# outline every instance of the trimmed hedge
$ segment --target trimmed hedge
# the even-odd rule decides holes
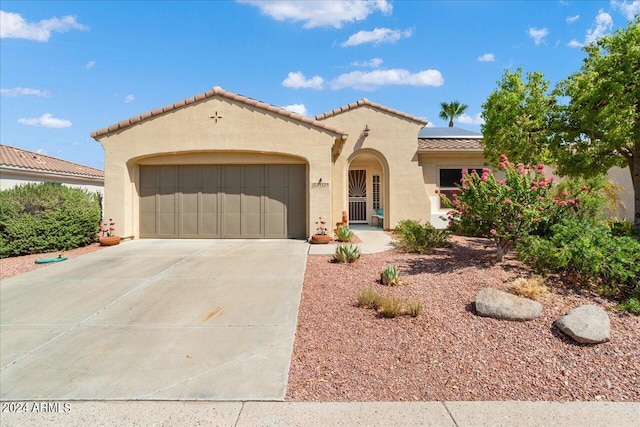
[[[42,183],[40,184],[28,184],[0,192],[0,258],[29,254],[71,249],[89,244],[96,239],[101,213],[101,207],[98,195],[89,193],[83,190],[68,187],[54,183]]]

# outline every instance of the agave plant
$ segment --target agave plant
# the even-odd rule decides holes
[[[354,232],[351,230],[346,226],[338,226],[336,233],[339,241],[344,242],[351,242],[354,236]]]
[[[358,260],[360,256],[360,248],[355,245],[351,244],[349,245],[338,245],[335,252],[334,256],[334,260],[341,263],[352,263]]]
[[[401,283],[400,276],[400,272],[398,268],[394,266],[390,265],[385,267],[382,271],[381,276],[381,280],[382,284],[392,286],[400,285]]]

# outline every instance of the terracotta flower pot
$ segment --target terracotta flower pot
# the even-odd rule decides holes
[[[119,236],[104,236],[99,238],[99,242],[101,246],[110,246],[117,245],[120,243],[121,239]]]
[[[311,243],[316,244],[328,244],[330,241],[330,237],[327,233],[327,235],[321,235],[315,234],[311,236]]]

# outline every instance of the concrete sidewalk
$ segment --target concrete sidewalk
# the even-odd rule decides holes
[[[40,402],[36,408],[41,410],[43,405],[58,411],[46,412],[33,412],[33,402],[27,402],[27,412],[2,412],[0,419],[0,426],[86,426],[90,425],[113,426],[233,426],[237,427],[264,426],[451,426],[567,427],[571,426],[590,427],[602,426],[613,427],[637,426],[640,419],[640,403],[598,402],[453,402],[370,402],[358,403],[336,402],[319,403],[311,402],[196,402],[156,401],[137,402],[117,401],[73,401],[69,402]]]
[[[350,227],[361,241],[361,243],[355,244],[360,247],[362,254],[367,254],[383,252],[394,247],[391,243],[391,237],[381,229],[372,226],[366,225],[354,225]],[[335,253],[336,245],[334,244],[313,244],[309,246],[309,255],[332,255]]]

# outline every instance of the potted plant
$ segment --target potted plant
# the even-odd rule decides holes
[[[318,244],[328,244],[330,240],[330,236],[327,233],[328,230],[326,226],[326,222],[320,216],[319,219],[316,223],[316,234],[311,236],[311,243]]]
[[[108,222],[103,220],[100,223],[100,229],[99,242],[101,246],[110,246],[119,244],[121,240],[120,236],[115,235],[115,222],[110,218]]]

